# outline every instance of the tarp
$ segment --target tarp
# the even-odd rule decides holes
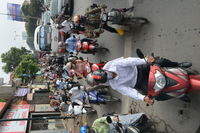
[[[15,96],[24,96],[28,93],[30,92],[30,88],[18,88],[15,92]]]
[[[19,105],[13,104],[6,112],[4,116],[3,115],[3,119],[11,119],[24,118],[28,118],[29,111],[30,105],[28,104]],[[6,121],[8,122],[4,122],[0,123],[0,133],[26,133],[27,121]]]

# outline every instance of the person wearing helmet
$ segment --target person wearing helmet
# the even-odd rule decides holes
[[[120,35],[124,35],[125,33],[125,31],[121,29],[117,29],[107,25],[107,23],[100,24],[102,23],[100,23],[101,21],[99,16],[99,19],[95,18],[97,19],[93,19],[88,16],[87,17],[82,15],[78,15],[74,16],[74,20],[73,18],[74,23],[84,25],[84,26],[86,30],[82,33],[85,35],[87,36],[85,37],[92,38],[96,38],[94,37],[89,37],[93,35],[91,34],[97,34],[94,36],[97,36],[98,38],[99,34],[103,33],[103,30],[97,31],[94,30],[101,28],[100,27],[100,26],[104,29],[112,33],[116,33]]]
[[[148,96],[147,95],[147,86],[150,67],[148,64],[152,64],[153,63],[157,64],[162,67],[182,67],[187,68],[191,66],[192,65],[191,63],[183,62],[182,63],[174,62],[164,58],[156,59],[155,61],[155,58],[151,56],[145,56],[147,57],[141,59],[139,58],[132,57],[124,58],[123,57],[115,59],[111,61],[107,62],[101,71],[96,71],[90,74],[88,74],[87,78],[87,82],[92,86],[96,85],[98,86],[92,88],[98,89],[99,88],[98,84],[107,85],[111,86],[111,88],[119,92],[124,95],[128,96],[137,100],[140,100],[145,102],[149,104],[153,104],[154,100]],[[163,100],[167,100],[168,96],[163,95],[158,96],[154,98],[159,101]]]
[[[64,73],[61,75],[64,77],[66,78],[64,79],[68,79],[72,80],[75,74],[74,69],[74,64],[71,62],[70,62],[66,63],[67,64],[63,67]]]
[[[90,53],[95,54],[95,51],[93,50],[88,50],[86,47],[84,50],[82,49],[84,41],[85,42],[87,43],[85,44],[91,45],[89,44],[94,44],[98,41],[97,40],[93,40],[88,38],[82,38],[82,39],[77,41],[76,48],[76,53],[77,51],[76,55],[78,55],[79,51],[80,52],[84,54],[92,54]]]
[[[95,31],[96,30],[94,29],[99,29],[100,27],[112,33],[118,33],[120,35],[124,35],[125,33],[125,31],[121,29],[117,29],[107,25],[107,23],[102,23],[101,20],[101,10],[107,8],[107,6],[105,5],[100,5],[102,6],[94,4],[92,5],[88,8],[87,9],[86,13],[84,14],[86,15],[75,15],[73,19],[74,23],[81,24],[85,26],[87,30],[86,29],[85,35],[90,38],[93,38],[88,36],[93,36],[93,32],[95,32],[95,34],[100,34],[98,35],[94,35],[98,37],[103,31],[104,30],[100,30],[99,33]]]
[[[87,81],[91,86],[98,85],[94,88],[98,87],[99,83],[101,85],[107,85],[111,86],[111,88],[119,92],[124,95],[126,95],[137,100],[140,100],[145,102],[149,104],[153,104],[155,102],[150,98],[138,92],[140,91],[139,89],[135,89],[136,83],[137,85],[138,66],[148,64],[146,63],[150,63],[154,62],[154,58],[150,56],[148,57],[147,58],[147,62],[146,61],[145,59],[135,58],[134,57],[124,58],[123,57],[115,59],[106,63],[102,70],[95,71],[87,76]]]
[[[107,117],[102,117],[97,119],[93,122],[92,127],[86,126],[88,125],[83,125],[80,129],[80,133],[110,133],[109,123],[107,121]]]
[[[66,44],[64,42],[60,41],[58,43],[58,48],[60,53],[65,53],[66,51]]]
[[[109,124],[113,122],[111,121],[115,121],[115,118],[113,117],[102,117],[97,119],[93,122],[92,127],[86,126],[88,125],[83,125],[80,129],[80,133],[114,133],[109,131],[111,131],[110,128]]]

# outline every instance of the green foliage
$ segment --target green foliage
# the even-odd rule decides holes
[[[30,14],[29,7],[30,9],[30,4],[29,4],[26,2],[25,1],[21,8],[22,13],[23,11],[24,16],[28,16]]]
[[[34,37],[28,37],[26,41],[26,42],[32,51],[35,51],[34,42]]]
[[[8,52],[4,53],[1,54],[1,58],[3,63],[5,63],[5,65],[1,68],[5,71],[4,72],[8,73],[11,72],[17,67],[21,60],[21,56],[26,54],[30,53],[30,51],[23,47],[21,47],[21,49],[14,47],[12,47]]]
[[[21,56],[22,59],[18,66],[16,68],[14,73],[15,77],[20,78],[24,79],[22,80],[26,82],[27,82],[33,78],[35,74],[35,73],[39,71],[39,66],[37,61],[32,54],[29,54]]]
[[[4,99],[0,99],[0,102],[6,102],[6,100]]]
[[[26,1],[24,2],[21,8],[21,10],[26,18],[26,16],[29,16],[36,17],[40,17],[42,12],[43,12],[43,8],[42,3],[38,0],[31,0],[30,3]]]
[[[32,0],[29,2],[25,1],[22,6],[21,9],[21,10],[23,13],[26,19],[25,28],[28,35],[27,39],[30,38],[34,37],[34,33],[37,26],[37,18],[40,18],[43,11],[43,7],[41,1],[42,0]],[[29,39],[28,43],[29,41],[29,45],[31,48],[34,47],[33,40],[31,44],[30,40]],[[36,18],[31,18],[34,17]],[[33,46],[30,46],[31,45]]]
[[[33,16],[40,17],[43,10],[42,7],[42,3],[38,0],[31,0],[29,11],[30,11],[30,15]]]
[[[35,36],[34,35],[35,30],[37,26],[36,22],[37,24],[37,20],[36,19],[28,18],[27,17],[28,22],[25,23],[25,28],[28,35],[28,38],[31,37]]]

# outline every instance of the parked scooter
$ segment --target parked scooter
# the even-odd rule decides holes
[[[167,100],[173,98],[179,98],[184,101],[186,102],[190,102],[190,100],[187,94],[187,93],[192,92],[200,91],[200,75],[198,72],[180,67],[173,68],[165,67],[161,68],[160,66],[156,64],[152,64],[149,71],[148,86],[147,94],[150,98],[154,98],[157,100]],[[144,55],[139,48],[136,52],[139,58],[144,58]]]
[[[102,8],[101,21],[105,23],[110,22],[112,23],[110,24],[125,25],[145,24],[149,23],[148,19],[147,19],[143,17],[137,17],[133,16],[122,9],[112,9],[111,11],[107,12],[106,13],[104,8],[103,10]]]
[[[79,39],[76,45],[76,49],[77,53],[80,52],[84,54],[91,54],[95,55],[96,52],[107,51],[109,51],[109,49],[99,46],[99,44],[95,41],[82,41],[81,43],[81,39],[80,41]]]

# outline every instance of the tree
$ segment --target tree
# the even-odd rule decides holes
[[[18,66],[16,68],[14,73],[15,77],[20,78],[22,78],[23,81],[27,82],[29,81],[34,77],[35,73],[39,71],[39,66],[37,61],[32,54],[28,54],[21,56],[22,59]]]
[[[12,47],[8,52],[1,54],[1,58],[3,63],[5,63],[5,65],[1,68],[5,71],[4,72],[8,73],[11,72],[17,67],[21,60],[21,56],[26,54],[30,53],[30,51],[23,47],[21,47],[21,49],[14,47]]]
[[[33,16],[37,17],[41,17],[41,14],[44,10],[42,4],[42,2],[38,0],[31,0],[30,5],[29,12],[30,10],[30,15]]]
[[[37,20],[36,19],[28,18],[25,20],[29,21],[25,23],[25,28],[29,39],[29,37],[34,37],[34,33],[37,26],[36,22],[37,24]]]
[[[22,6],[21,9],[22,13],[23,11],[24,16],[28,16],[30,14],[29,7],[30,9],[30,4],[29,3],[25,1]]]
[[[25,17],[26,22],[25,24],[25,28],[28,35],[27,39],[29,38],[33,38],[34,37],[34,33],[37,26],[37,18],[40,18],[42,13],[44,10],[43,6],[42,5],[42,1],[40,0],[32,0],[29,2],[25,0],[21,8],[21,10],[23,13]],[[32,49],[34,46],[33,41],[33,39],[31,44],[30,40],[31,39],[27,40],[28,44]]]
[[[35,51],[34,42],[34,38],[32,37],[27,37],[26,43],[28,44],[29,48],[33,51]]]

